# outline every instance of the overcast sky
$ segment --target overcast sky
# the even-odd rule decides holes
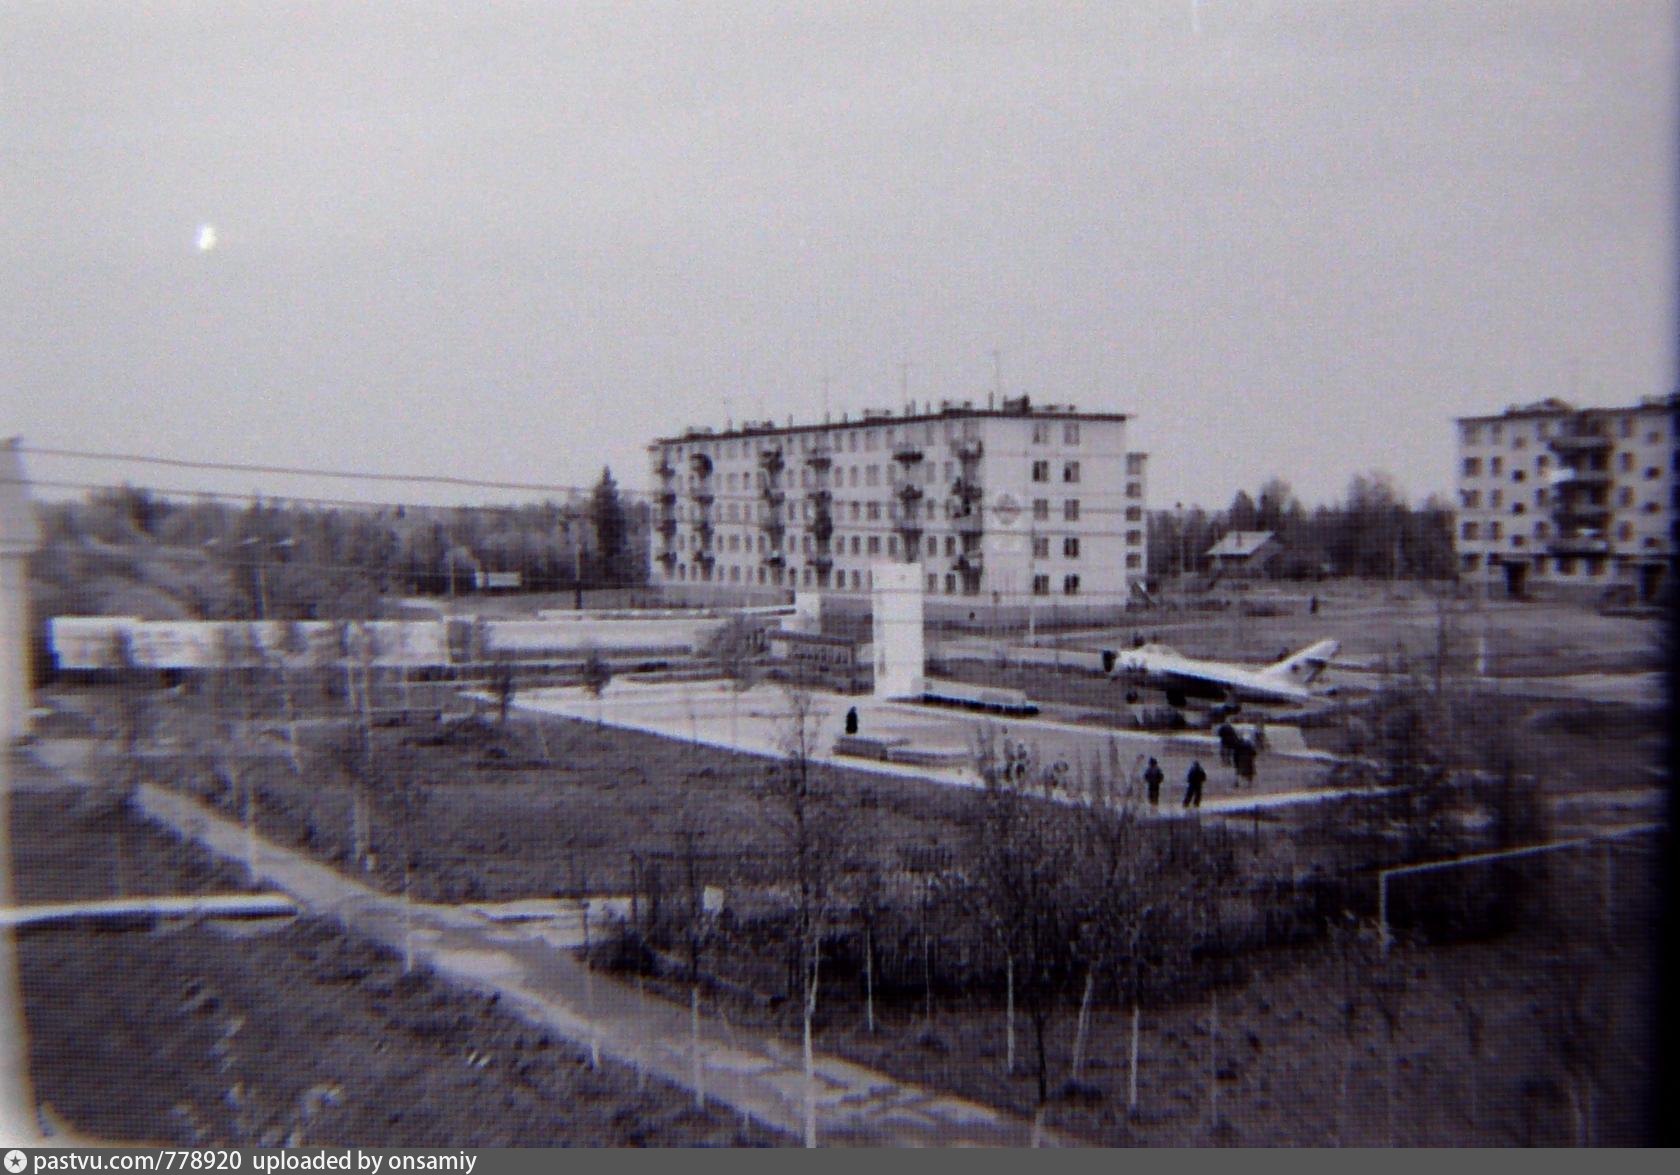
[[[910,398],[985,397],[999,351],[1005,391],[1135,416],[1135,446],[1153,452],[1151,501],[1220,504],[1276,472],[1310,502],[1337,498],[1355,471],[1387,469],[1410,498],[1452,489],[1453,416],[1554,394],[1621,404],[1675,389],[1675,4],[1638,2],[1384,3],[1372,0],[1015,4],[626,4],[17,4],[0,7],[0,431],[43,445],[550,483],[588,482],[609,462],[625,485],[646,486],[647,440],[726,417],[820,417],[825,373],[833,412],[899,404],[906,370]],[[201,484],[171,471],[72,466],[37,458],[34,475],[440,501],[441,492],[235,476]]]

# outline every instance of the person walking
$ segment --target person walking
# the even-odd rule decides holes
[[[1143,777],[1147,787],[1147,799],[1151,806],[1158,806],[1160,789],[1164,779],[1164,774],[1156,759],[1151,756]]]
[[[1186,781],[1187,785],[1183,801],[1184,808],[1200,807],[1203,788],[1207,775],[1198,760],[1193,760],[1188,772]]]
[[[1233,750],[1234,767],[1237,779],[1233,786],[1238,788],[1245,781],[1252,790],[1254,785],[1257,750],[1254,744],[1247,740],[1239,738]]]

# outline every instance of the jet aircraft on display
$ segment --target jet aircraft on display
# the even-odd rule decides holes
[[[1123,650],[1102,649],[1100,656],[1101,669],[1112,678],[1137,687],[1162,689],[1170,705],[1182,709],[1190,697],[1226,702],[1247,700],[1278,703],[1307,704],[1334,691],[1309,688],[1341,647],[1336,640],[1322,640],[1272,664],[1257,668],[1224,662],[1191,658],[1164,645],[1150,644]]]

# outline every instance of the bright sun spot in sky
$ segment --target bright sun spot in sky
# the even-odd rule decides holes
[[[217,233],[214,225],[208,224],[201,224],[198,229],[196,243],[198,250],[202,252],[208,252],[217,245]]]

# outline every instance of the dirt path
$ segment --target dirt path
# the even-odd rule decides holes
[[[410,957],[449,981],[499,998],[502,1005],[528,1021],[687,1088],[695,1088],[770,1127],[799,1136],[803,1124],[804,1082],[798,1050],[780,1041],[709,1022],[702,1024],[698,1083],[690,1043],[690,1011],[645,995],[618,981],[586,971],[572,957],[520,928],[489,923],[476,914],[452,907],[404,903],[275,844],[257,838],[254,863],[257,880],[290,893],[307,908]],[[891,1146],[1024,1145],[1030,1140],[1030,1126],[987,1107],[898,1082],[879,1072],[832,1058],[818,1057],[815,1102],[820,1141]],[[242,861],[252,843],[244,829],[194,801],[154,785],[144,785],[135,800],[140,813],[230,859]]]

